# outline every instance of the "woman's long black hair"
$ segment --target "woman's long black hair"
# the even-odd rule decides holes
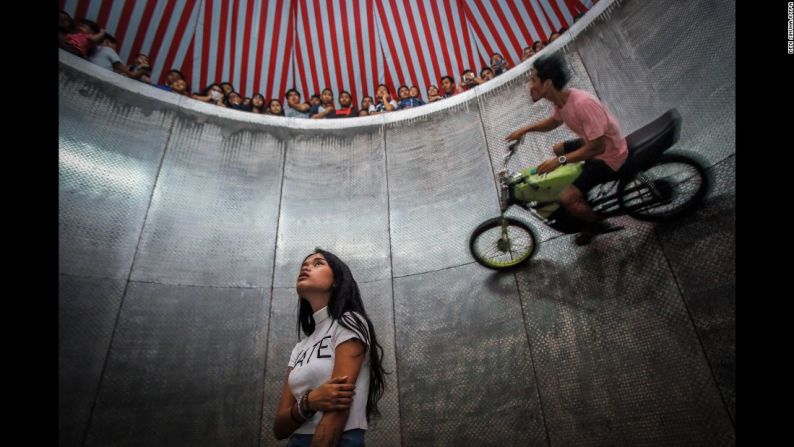
[[[383,356],[383,350],[377,339],[373,325],[364,308],[358,286],[348,266],[335,255],[327,251],[317,248],[312,254],[318,253],[323,255],[333,273],[334,281],[330,299],[327,307],[330,318],[348,329],[370,339],[362,341],[369,347],[370,385],[367,399],[366,414],[368,422],[371,415],[375,417],[381,416],[377,404],[385,391],[385,371],[382,366]],[[306,299],[300,298],[297,325],[297,330],[299,337],[301,331],[308,336],[315,331],[315,323],[311,306]],[[356,314],[364,318],[363,322]],[[351,312],[343,316],[347,312]]]

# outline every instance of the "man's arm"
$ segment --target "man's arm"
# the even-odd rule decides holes
[[[335,111],[335,109],[331,106],[322,106],[324,107],[324,111],[320,112],[310,117],[313,119],[321,119],[326,117],[330,113]]]
[[[605,136],[601,136],[591,141],[585,141],[585,144],[578,149],[567,154],[566,155],[566,162],[577,162],[591,159],[605,151]]]
[[[396,106],[395,106],[391,103],[392,99],[391,99],[390,95],[385,95],[382,97],[382,101],[384,105],[384,111],[392,111],[396,110]]]
[[[602,136],[590,141],[585,141],[584,145],[578,149],[566,155],[566,163],[574,163],[590,159],[604,152],[605,150],[605,136]],[[550,172],[560,166],[559,159],[555,157],[544,162],[538,167],[537,172],[539,174]],[[557,147],[555,147],[553,152],[557,153]]]
[[[308,112],[310,109],[310,104],[305,103],[301,103],[293,104],[288,102],[288,105],[292,108],[301,112]]]
[[[91,35],[90,38],[93,42],[98,44],[101,43],[105,35],[106,31],[105,29],[101,29],[100,32]]]
[[[135,79],[139,79],[144,73],[145,75],[145,70],[139,70],[131,71],[126,65],[119,61],[113,63],[113,68],[115,72],[129,77]]]
[[[523,127],[513,132],[506,137],[506,141],[512,141],[520,139],[526,133],[535,131],[542,132],[546,132],[554,129],[560,126],[563,122],[554,118],[554,115],[547,118]]]

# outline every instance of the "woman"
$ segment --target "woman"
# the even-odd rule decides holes
[[[364,308],[358,287],[348,267],[334,254],[317,248],[302,264],[296,284],[299,305],[297,323],[298,333],[302,332],[308,337],[298,342],[292,352],[274,425],[274,434],[278,440],[291,436],[289,447],[300,447],[314,445],[345,447],[364,446],[364,434],[371,416],[379,416],[377,403],[383,394],[385,384],[382,363],[383,351],[377,340],[373,326]]]
[[[192,97],[197,100],[217,105],[223,101],[223,91],[219,84],[214,83],[209,86],[201,93],[195,93]]]
[[[498,76],[506,71],[511,68],[508,63],[500,53],[494,53],[491,57],[491,69],[493,72],[494,77]]]
[[[256,93],[251,100],[251,112],[260,114],[265,113],[265,97],[260,93]]]
[[[269,102],[268,110],[270,115],[281,116],[285,116],[285,111],[284,113],[283,107],[281,103],[278,99],[271,99],[270,104]]]
[[[430,85],[427,90],[428,98],[428,103],[437,101],[442,99],[442,97],[440,96],[438,88],[434,85]]]
[[[236,92],[232,91],[225,96],[225,102],[226,106],[232,109],[243,111],[246,111],[242,103],[242,99],[240,95]]]
[[[191,97],[190,90],[188,85],[184,79],[176,79],[172,85],[172,90],[173,92],[181,95]]]

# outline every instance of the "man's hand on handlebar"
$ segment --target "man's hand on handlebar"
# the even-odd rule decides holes
[[[524,135],[526,132],[522,129],[518,129],[510,134],[504,139],[507,141],[517,141],[521,139]]]
[[[543,162],[542,164],[538,166],[537,171],[538,175],[544,174],[550,172],[554,170],[560,166],[560,162],[557,158],[553,158]]]

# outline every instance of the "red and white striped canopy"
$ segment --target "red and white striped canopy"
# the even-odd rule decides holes
[[[364,95],[373,95],[378,83],[386,83],[392,90],[400,84],[417,85],[424,96],[428,85],[438,85],[442,76],[448,74],[458,81],[464,68],[478,71],[489,63],[491,54],[500,52],[512,66],[519,62],[522,49],[537,40],[546,41],[552,32],[571,25],[575,16],[592,6],[591,0],[141,0],[59,0],[60,7],[76,18],[84,17],[97,22],[117,39],[122,60],[131,63],[137,53],[149,54],[153,67],[152,79],[162,83],[168,70],[175,67],[185,74],[195,92],[213,82],[229,81],[245,97],[260,92],[267,98],[284,99],[284,91],[295,86],[305,98],[328,86],[337,94],[342,90],[350,90],[356,105]]]

